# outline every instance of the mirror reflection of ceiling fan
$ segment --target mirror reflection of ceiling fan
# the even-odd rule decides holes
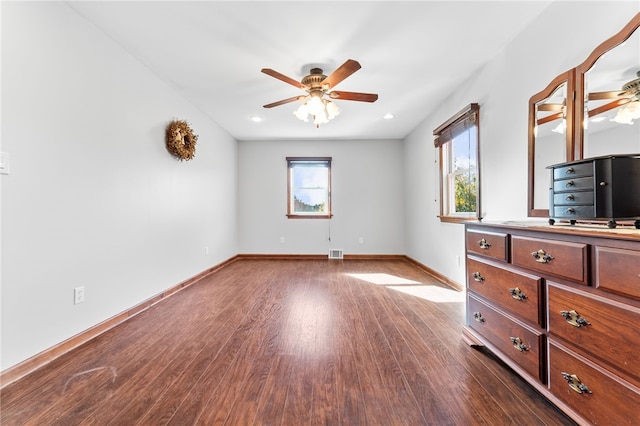
[[[623,106],[612,120],[624,124],[632,124],[633,120],[640,119],[640,71],[637,71],[637,78],[626,83],[622,86],[621,90],[598,92],[592,92],[588,94],[588,101],[610,101],[588,111],[588,116],[593,117],[604,112]]]
[[[626,106],[621,108],[612,120],[624,124],[632,124],[633,120],[640,119],[640,71],[637,71],[637,78],[626,83],[622,86],[620,90],[596,92],[590,92],[587,96],[587,101],[606,101],[605,103],[588,110],[588,115],[590,118],[619,107]],[[552,112],[558,113],[542,117],[538,120],[538,124],[552,121],[563,117],[565,104],[563,103],[541,103],[536,105],[537,111]]]
[[[266,74],[307,92],[307,95],[299,95],[264,105],[264,108],[271,108],[296,101],[304,102],[295,113],[296,117],[307,122],[310,115],[313,119],[316,127],[329,121],[339,114],[340,110],[331,100],[344,100],[366,102],[375,102],[378,98],[377,94],[330,90],[361,68],[360,64],[353,59],[349,59],[328,76],[324,75],[321,68],[311,68],[310,73],[299,82],[278,72],[265,67],[261,71]]]

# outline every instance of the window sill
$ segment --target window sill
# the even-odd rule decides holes
[[[477,217],[468,217],[448,216],[438,216],[441,222],[454,223],[474,222],[478,222],[481,220]]]
[[[290,219],[331,219],[333,215],[308,215],[290,214],[285,215]]]

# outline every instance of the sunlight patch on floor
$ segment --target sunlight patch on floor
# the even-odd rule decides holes
[[[464,292],[460,292],[452,289],[429,285],[413,285],[411,286],[388,286],[388,288],[395,290],[414,296],[437,303],[463,303],[465,300],[465,296]]]
[[[355,273],[350,273],[346,275],[356,278],[378,285],[410,285],[423,284],[419,282],[411,280],[384,273],[365,273],[361,274]]]

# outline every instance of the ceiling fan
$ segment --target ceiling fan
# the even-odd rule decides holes
[[[265,67],[261,71],[266,74],[307,92],[307,95],[299,95],[264,105],[264,108],[271,108],[296,101],[304,101],[303,105],[295,112],[296,116],[303,121],[308,121],[307,115],[312,115],[316,127],[327,122],[338,114],[340,110],[330,100],[345,100],[365,102],[375,102],[378,98],[377,94],[329,90],[333,89],[338,84],[361,68],[360,64],[353,59],[349,59],[328,76],[324,75],[322,68],[311,68],[310,73],[299,82],[276,71]]]

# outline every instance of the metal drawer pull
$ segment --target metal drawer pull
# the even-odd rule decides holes
[[[574,174],[575,172],[575,171],[573,167],[569,167],[566,171],[566,174]]]
[[[566,201],[573,201],[575,200],[575,196],[573,194],[569,194],[568,196],[567,194]]]
[[[576,212],[574,208],[568,208],[566,211],[567,214],[575,214]]]
[[[473,275],[473,279],[477,282],[482,282],[486,279],[478,272],[474,272]]]
[[[560,311],[560,313],[566,320],[566,322],[575,327],[580,327],[584,326],[591,325],[587,320],[583,318],[574,310],[568,311]]]
[[[608,184],[604,181],[602,181],[598,184],[602,187],[603,187],[607,185]]]
[[[574,181],[570,180],[566,183],[566,185],[564,186],[571,187],[575,185]]]
[[[537,252],[533,252],[531,253],[534,259],[538,262],[543,263],[547,263],[554,259],[554,257],[546,253],[543,249],[539,249]]]
[[[474,319],[478,322],[483,323],[485,322],[485,319],[480,312],[474,312],[473,315]]]
[[[510,339],[515,349],[516,349],[521,352],[526,351],[530,350],[529,349],[522,341],[520,337],[510,337]]]
[[[510,288],[509,291],[513,298],[517,300],[522,301],[527,298],[526,294],[521,291],[518,287],[514,288]]]
[[[563,378],[567,381],[569,386],[576,392],[580,394],[586,393],[590,394],[592,393],[587,386],[580,381],[578,377],[574,373],[573,375],[565,372],[561,372]]]
[[[492,245],[488,242],[484,238],[478,241],[478,243],[479,247],[482,249],[489,249],[491,246]]]

